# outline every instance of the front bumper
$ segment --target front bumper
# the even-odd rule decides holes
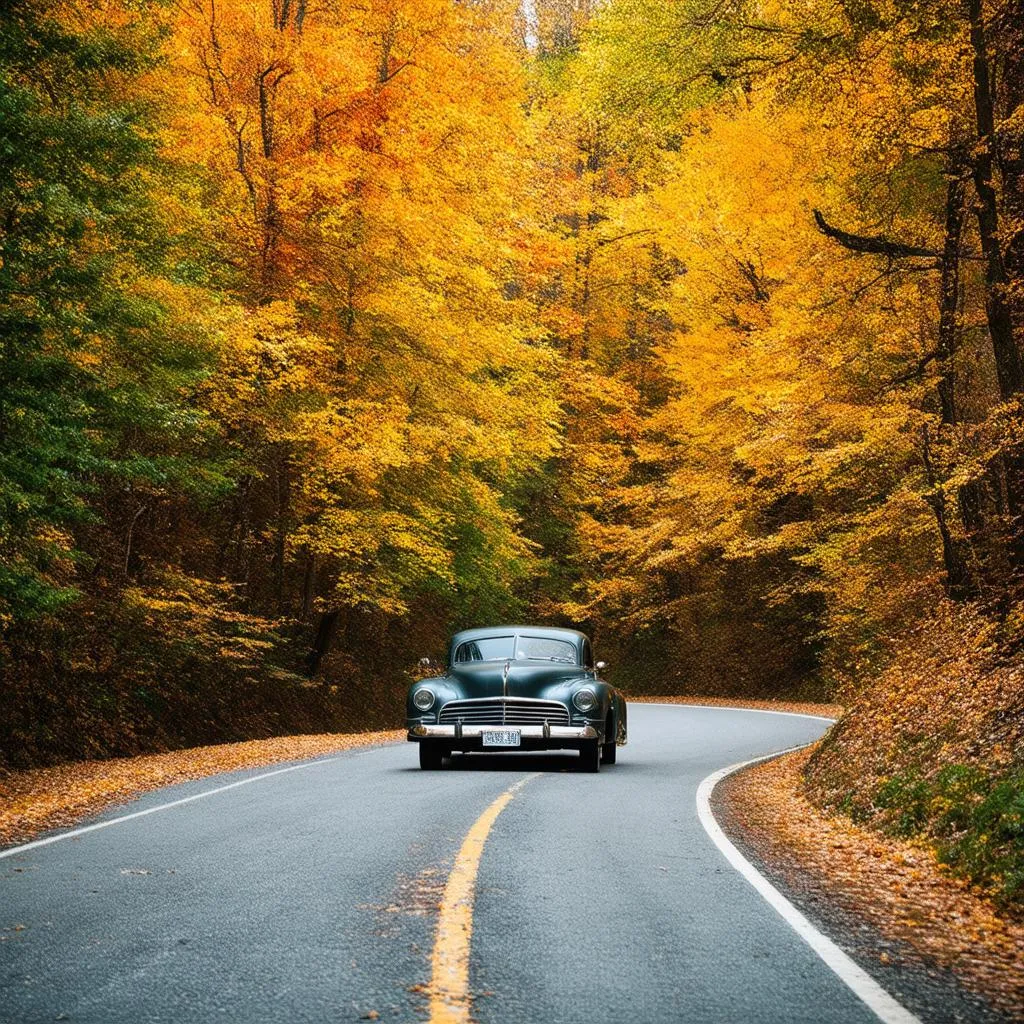
[[[453,724],[435,725],[423,723],[410,727],[407,739],[412,742],[434,742],[454,750],[486,750],[496,752],[520,749],[579,749],[582,744],[599,739],[599,732],[591,725],[577,726],[527,725],[512,726]],[[512,727],[520,732],[521,744],[520,748],[506,747],[483,747],[481,739],[483,731]]]

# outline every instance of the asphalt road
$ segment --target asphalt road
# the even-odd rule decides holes
[[[678,1022],[859,1022],[877,1019],[726,861],[698,822],[694,795],[703,777],[726,765],[815,739],[827,722],[751,711],[634,705],[630,706],[630,744],[598,776],[573,772],[575,755],[469,755],[442,772],[420,772],[413,744],[359,750],[0,860],[0,1022],[341,1022],[368,1019],[414,1021],[426,1018],[436,911],[455,855],[478,816],[511,784],[537,771],[496,819],[479,861],[469,974],[479,1024]],[[108,814],[108,818],[177,800],[261,772],[248,772],[160,790]]]

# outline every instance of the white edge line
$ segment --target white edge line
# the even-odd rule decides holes
[[[127,821],[193,802],[229,790],[271,777],[290,772],[309,768],[339,760],[338,755],[305,762],[265,772],[170,802],[52,835],[9,848],[0,851],[0,860],[31,850],[112,826]]]
[[[641,704],[649,706],[683,708],[695,708],[711,710],[732,711],[740,711],[764,714],[789,716],[829,722],[834,724],[839,719],[829,716],[814,715],[802,712],[773,710],[738,706],[670,703],[666,702],[646,701],[637,697],[626,703]]]
[[[821,932],[746,859],[726,836],[712,813],[710,801],[713,790],[723,779],[745,767],[804,748],[808,743],[793,747],[732,765],[712,773],[699,784],[696,797],[698,817],[706,832],[734,869],[740,873],[857,997],[885,1024],[921,1024],[920,1019],[902,1005],[830,939]]]

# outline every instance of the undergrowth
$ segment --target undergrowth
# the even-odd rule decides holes
[[[928,845],[952,873],[968,880],[1016,916],[1024,916],[1024,657],[998,642],[990,622],[974,612],[947,608],[902,641],[889,668],[846,702],[849,710],[811,757],[805,771],[804,793],[817,805],[843,814],[880,832]]]

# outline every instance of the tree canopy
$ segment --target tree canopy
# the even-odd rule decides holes
[[[1024,625],[1020,390],[1024,387],[1024,14],[1018,0],[799,2],[420,0],[85,0],[11,0],[0,28],[0,666],[12,717],[6,735],[27,759],[245,733],[244,714],[267,707],[259,729],[289,728],[290,701],[381,716],[422,653],[438,653],[452,628],[529,617],[591,629],[625,687],[638,692],[797,693],[821,697],[886,665],[907,629],[950,607],[968,606],[1014,647]],[[166,731],[172,707],[187,707],[180,733]]]

